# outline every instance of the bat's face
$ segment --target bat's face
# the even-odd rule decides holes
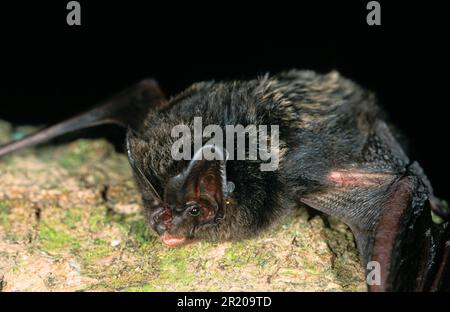
[[[150,208],[147,203],[147,215],[149,223],[154,230],[160,235],[162,240],[166,245],[175,246],[182,244],[188,239],[204,237],[206,232],[217,224],[219,217],[219,212],[223,210],[222,172],[220,161],[213,161],[200,160],[192,162],[179,174],[171,178],[164,187],[164,196],[162,200],[154,200]]]
[[[159,234],[163,242],[169,246],[178,246],[191,239],[208,237],[218,224],[223,214],[225,201],[224,186],[226,185],[225,178],[224,162],[217,160],[210,161],[206,160],[192,160],[174,176],[170,177],[162,187],[163,191],[162,197],[152,185],[142,169],[136,163],[135,159],[137,155],[135,155],[128,136],[127,143],[129,160],[134,172],[139,187],[141,191],[145,210],[145,216],[149,225]]]

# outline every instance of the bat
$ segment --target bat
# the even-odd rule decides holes
[[[380,268],[380,280],[376,283],[368,283],[368,291],[437,291],[450,289],[449,256],[450,249],[449,210],[445,202],[434,196],[431,184],[418,163],[409,159],[396,134],[386,121],[374,94],[334,71],[327,74],[319,74],[312,71],[292,70],[270,76],[264,75],[248,81],[202,82],[196,83],[174,97],[167,99],[154,79],[147,79],[111,98],[93,109],[17,141],[0,146],[0,157],[26,147],[38,144],[72,131],[106,123],[114,123],[126,128],[126,149],[136,182],[142,196],[145,218],[150,227],[158,233],[163,243],[174,247],[196,239],[230,240],[251,237],[274,222],[285,212],[300,206],[339,218],[349,226],[353,234],[367,275],[374,264]],[[197,157],[211,148],[204,139],[187,153],[192,159],[174,160],[172,148],[176,141],[172,132],[175,127],[181,125],[193,130],[195,117],[201,117],[203,124],[221,126],[278,125],[279,142],[272,149],[278,153],[278,167],[274,170],[261,170],[260,166],[267,161],[262,159],[231,160],[239,151],[235,148],[213,150],[223,157],[211,159]],[[442,222],[433,222],[432,214],[439,216]],[[259,135],[262,130],[255,128]]]

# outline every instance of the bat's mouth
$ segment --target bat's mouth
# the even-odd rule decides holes
[[[170,235],[171,234],[164,233],[161,237],[162,242],[166,245],[170,247],[174,247],[179,246],[185,243],[186,241],[186,237],[178,237]]]

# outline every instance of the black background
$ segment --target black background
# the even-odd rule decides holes
[[[409,139],[411,148],[411,158],[418,160],[431,180],[438,195],[450,199],[447,177],[450,167],[446,150],[448,143],[448,116],[446,112],[448,88],[448,54],[445,10],[438,3],[402,1],[381,1],[382,26],[367,26],[366,21],[366,1],[316,1],[297,3],[280,2],[247,4],[227,2],[183,3],[134,3],[130,1],[118,1],[113,4],[107,1],[80,1],[82,10],[82,26],[70,26],[66,25],[66,1],[33,1],[1,5],[0,28],[1,67],[0,72],[0,117],[16,124],[50,124],[88,108],[125,87],[146,77],[155,77],[168,95],[174,95],[195,81],[210,79],[250,78],[258,74],[292,68],[311,69],[324,72],[335,69],[374,91],[393,120]],[[122,135],[111,130],[115,137]]]
[[[194,293],[190,292],[168,293],[81,293],[48,293],[44,294],[34,293],[0,293],[0,299],[2,303],[2,308],[9,309],[22,308],[43,309],[50,311],[72,310],[77,312],[80,308],[91,310],[98,307],[103,310],[122,311],[139,311],[146,309],[153,311],[277,311],[281,309],[302,311],[331,310],[338,309],[348,311],[356,311],[375,312],[387,310],[438,310],[445,309],[448,305],[448,297],[446,293],[342,293],[276,293],[272,292],[266,293],[238,293],[234,292],[224,293]],[[177,308],[178,299],[186,297],[191,298],[201,298],[221,302],[221,296],[269,296],[272,301],[271,306],[258,308],[240,307],[222,307],[218,305],[211,305],[208,310],[201,308]]]

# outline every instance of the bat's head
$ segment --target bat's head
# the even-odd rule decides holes
[[[199,159],[195,156],[183,167],[179,173],[171,177],[166,181],[162,192],[157,191],[144,171],[136,161],[136,154],[133,150],[133,139],[129,131],[127,138],[127,146],[128,156],[138,184],[141,191],[147,220],[151,227],[158,233],[165,244],[171,246],[178,246],[193,238],[205,238],[211,230],[221,222],[226,203],[227,186],[225,168],[225,160],[211,160]]]

